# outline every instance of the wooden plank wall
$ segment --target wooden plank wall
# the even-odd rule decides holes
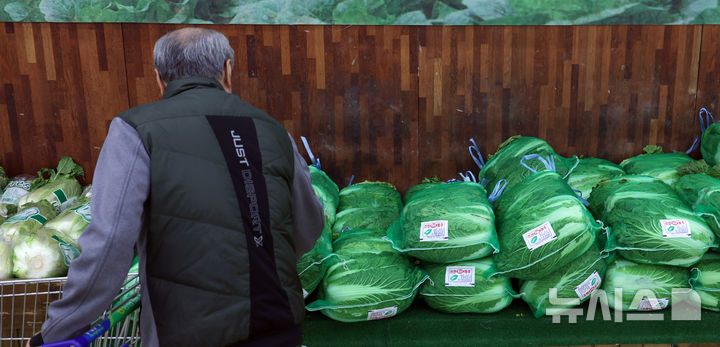
[[[469,137],[474,137],[483,153],[491,152],[508,136],[520,134],[544,138],[562,155],[600,156],[617,162],[640,152],[645,144],[661,144],[668,150],[685,150],[699,132],[695,115],[702,105],[716,113],[720,91],[720,26],[407,27],[359,26],[211,26],[227,35],[237,54],[233,79],[234,93],[278,118],[295,137],[306,135],[328,174],[343,187],[352,174],[359,180],[388,180],[403,191],[426,176],[456,177],[458,171],[474,168],[467,151]],[[152,67],[152,46],[159,35],[178,26],[147,24],[82,24],[4,23],[0,31],[0,158],[11,175],[54,165],[62,154],[71,155],[87,169],[90,179],[110,118],[129,107],[158,99]]]

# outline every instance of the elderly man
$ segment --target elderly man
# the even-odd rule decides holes
[[[231,94],[231,74],[235,55],[226,37],[216,31],[198,28],[184,28],[166,34],[155,43],[154,54],[156,77],[163,100],[132,108],[113,119],[96,167],[93,183],[92,221],[80,239],[82,254],[72,263],[62,299],[51,304],[43,330],[28,343],[32,346],[80,336],[112,301],[124,281],[135,249],[139,256],[142,288],[141,331],[143,346],[296,346],[301,344],[300,324],[303,316],[303,299],[296,271],[296,259],[311,248],[323,227],[322,205],[311,188],[308,168],[285,129],[270,116]]]

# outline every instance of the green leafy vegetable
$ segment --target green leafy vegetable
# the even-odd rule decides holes
[[[330,265],[318,290],[318,300],[309,304],[306,308],[310,311],[321,311],[325,315],[333,319],[344,322],[353,322],[386,318],[394,316],[402,312],[410,306],[420,286],[428,277],[423,271],[417,268],[405,257],[392,249],[389,243],[376,235],[375,231],[367,229],[341,234],[334,245],[337,256],[330,259]]]
[[[323,206],[324,214],[327,219],[326,223],[331,226],[335,223],[337,210],[339,203],[339,190],[336,184],[322,171],[313,166],[309,166],[309,170],[310,172],[312,185],[315,193],[322,202]]]
[[[13,267],[12,260],[13,251],[12,242],[6,238],[2,235],[0,235],[0,279],[9,279],[12,275],[12,271]]]
[[[483,258],[495,252],[498,248],[493,211],[487,200],[485,189],[479,184],[471,182],[455,182],[444,184],[435,184],[414,192],[403,209],[402,217],[388,229],[387,236],[397,250],[427,262],[445,263]]]
[[[601,182],[594,190],[590,198],[590,209],[594,215],[611,227],[608,249],[616,249],[625,258],[639,263],[671,265],[685,267],[695,264],[709,248],[715,245],[715,236],[703,219],[695,215],[689,206],[667,185],[660,180],[649,176],[635,175],[626,175]]]
[[[81,198],[71,206],[62,212],[56,217],[50,220],[45,226],[46,228],[54,230],[68,238],[71,241],[77,243],[78,240],[81,234],[91,221],[91,201],[87,198]]]
[[[483,274],[490,272],[493,265],[492,258],[488,257],[480,260],[466,261],[448,264],[426,264],[422,267],[430,277],[430,281],[426,281],[420,289],[420,294],[430,307],[443,312],[454,313],[492,313],[502,310],[510,304],[514,295],[509,278],[497,277],[490,279],[486,278]]]
[[[715,166],[716,164],[720,164],[720,123],[712,123],[703,133],[701,139],[701,153],[703,158],[709,166]]]
[[[617,301],[621,302],[622,310],[626,311],[631,310],[647,311],[664,309],[672,305],[672,297],[673,289],[689,289],[689,274],[687,269],[673,266],[642,264],[637,263],[618,257],[608,265],[602,289],[607,293],[609,307],[619,309]],[[619,295],[616,299],[616,289]]]
[[[496,225],[501,251],[493,256],[497,267],[501,274],[522,279],[541,279],[566,265],[586,252],[595,243],[596,235],[602,229],[575,194],[559,174],[551,171],[541,171],[530,176],[506,191],[495,203]]]
[[[6,186],[0,199],[0,216],[7,217],[17,212],[18,203],[19,199],[29,193],[32,182],[37,177],[28,175],[20,175],[13,178],[11,182]]]
[[[84,170],[69,157],[64,156],[61,159],[56,170],[49,169],[45,168],[38,171],[38,178],[33,181],[30,189],[30,193],[22,197],[18,201],[18,205],[22,206],[24,204],[46,200],[53,205],[58,213],[69,207],[82,192],[82,187],[74,177],[84,177]]]
[[[340,200],[335,222],[332,229],[334,238],[338,235],[353,229],[374,229],[380,236],[384,235],[387,228],[399,217],[402,206],[402,202],[400,194],[393,185],[385,182],[370,182],[366,181],[343,188],[340,192]]]
[[[332,254],[332,234],[330,226],[326,217],[326,222],[323,230],[319,238],[312,249],[300,257],[297,264],[297,270],[302,286],[304,295],[306,298],[308,294],[313,292],[321,281],[325,273],[326,267],[326,262]]]
[[[677,152],[671,153],[646,154],[637,156],[626,159],[619,164],[627,174],[648,175],[661,180],[670,186],[680,177],[677,168],[687,164],[694,160],[684,153]]]
[[[690,283],[692,288],[699,294],[701,300],[701,304],[703,308],[715,311],[720,311],[720,255],[709,251],[700,261],[692,267]]]
[[[592,188],[604,179],[616,177],[625,174],[624,170],[617,165],[605,159],[593,158],[581,158],[578,165],[567,178],[567,182],[572,188],[580,191],[583,198],[588,199],[592,190]]]
[[[64,276],[67,272],[68,267],[71,261],[79,255],[78,246],[63,239],[64,235],[58,233],[50,229],[42,228],[32,233],[19,234],[14,241],[13,258],[13,274],[19,278],[44,278]]]
[[[520,289],[523,301],[527,302],[536,318],[547,314],[557,314],[564,309],[571,308],[587,300],[600,286],[605,273],[607,253],[601,253],[601,249],[596,244],[584,254],[563,267],[541,279],[524,281]],[[552,288],[557,290],[555,297],[563,301],[570,298],[573,302],[567,300],[568,304],[558,304],[554,305],[550,303],[550,292]]]
[[[5,222],[0,225],[0,234],[9,240],[14,241],[14,238],[21,234],[32,234],[32,232],[39,229],[46,224],[48,220],[54,218],[57,214],[54,207],[48,201],[39,201],[39,202],[26,205],[21,208],[19,212],[7,219]]]
[[[717,237],[720,237],[720,179],[715,178],[704,174],[692,174],[681,177],[674,185],[675,190],[678,194],[698,215],[702,216],[708,225],[714,232]]]
[[[564,178],[571,172],[579,159],[573,160],[569,160],[557,155],[552,147],[546,141],[533,137],[514,136],[499,146],[498,151],[495,155],[490,158],[480,172],[480,176],[488,181],[485,187],[494,188],[501,179],[507,179],[507,184],[506,189],[509,189],[533,173],[533,172],[522,165],[521,160],[527,155],[536,154],[544,158],[550,157],[555,165],[556,171]],[[526,160],[525,164],[537,171],[543,171],[548,170],[540,160]]]

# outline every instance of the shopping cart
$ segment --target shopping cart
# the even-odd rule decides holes
[[[25,342],[41,329],[43,323],[47,318],[47,309],[50,303],[60,298],[66,277],[44,279],[0,281],[0,347],[25,347]],[[140,303],[139,278],[136,273],[130,273],[128,277],[112,304],[101,317],[91,324],[91,330],[76,339],[44,345],[50,347],[78,347],[91,346],[95,347],[124,346],[140,346],[140,339],[138,327],[139,321],[138,307]]]

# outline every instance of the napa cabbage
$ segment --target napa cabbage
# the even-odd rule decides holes
[[[594,245],[582,255],[565,266],[540,279],[524,281],[520,288],[521,297],[529,306],[535,317],[540,317],[546,314],[550,315],[557,314],[564,309],[571,308],[587,300],[600,286],[605,273],[607,253],[603,253],[598,245]],[[550,302],[550,292],[553,287],[556,291],[555,297],[560,298],[561,304],[554,304]]]
[[[701,304],[703,308],[715,311],[720,311],[720,254],[709,252],[699,262],[692,267],[690,283],[692,288],[699,294],[701,300]]]
[[[45,224],[56,216],[55,208],[48,202],[43,200],[36,203],[28,204],[21,207],[20,211],[6,220],[4,223],[0,224],[0,234],[7,239],[14,242],[15,237],[21,234],[30,234],[36,230],[40,229]]]
[[[403,208],[402,216],[387,231],[387,237],[392,243],[394,248],[420,260],[436,263],[445,263],[483,258],[499,250],[495,226],[495,217],[492,209],[487,200],[486,192],[481,184],[470,182],[453,182],[445,184],[436,184],[414,192]]]
[[[598,158],[582,158],[578,165],[570,174],[567,179],[567,183],[574,189],[580,191],[581,196],[585,199],[588,199],[594,186],[604,179],[616,177],[625,174],[624,170],[619,166],[607,160]]]
[[[511,277],[528,280],[541,279],[566,265],[586,252],[595,242],[597,234],[603,232],[603,228],[592,216],[560,174],[552,171],[542,171],[533,174],[514,186],[505,191],[495,203],[496,226],[501,250],[493,256],[499,273]]]
[[[389,318],[402,312],[410,306],[420,286],[428,277],[426,273],[413,265],[406,257],[393,249],[387,241],[377,235],[375,230],[359,229],[349,233],[342,233],[334,244],[336,257],[332,257],[324,277],[318,289],[317,300],[306,306],[309,311],[319,311],[332,319],[344,322],[353,322]]]
[[[612,229],[609,234],[608,249],[615,249],[626,259],[641,263],[687,267],[697,262],[709,248],[715,245],[715,235],[702,218],[695,215],[691,208],[666,184],[654,177],[639,175],[626,175],[601,182],[593,191],[590,197],[590,211]]]
[[[58,213],[69,207],[82,192],[82,187],[78,182],[75,177],[84,177],[84,169],[70,158],[64,155],[61,159],[56,170],[44,168],[39,171],[37,179],[33,181],[30,189],[30,193],[22,197],[18,201],[18,205],[21,206],[28,203],[37,202],[41,200],[46,200],[53,205]]]
[[[420,290],[420,294],[429,306],[440,311],[450,313],[492,313],[502,310],[511,303],[515,294],[512,289],[510,279],[502,277],[487,278],[486,274],[494,272],[492,258],[488,257],[482,259],[458,262],[447,264],[425,264],[422,268],[429,274],[429,280],[424,283]]]
[[[673,304],[672,299],[673,289],[677,291],[689,291],[689,272],[684,268],[674,266],[643,264],[634,262],[617,256],[607,267],[603,285],[603,289],[607,295],[609,306],[615,309],[643,311],[648,311],[665,309]]]
[[[661,180],[668,185],[672,185],[680,176],[676,169],[694,160],[686,154],[681,152],[665,153],[651,153],[640,155],[626,159],[620,163],[620,167],[628,174],[647,175],[654,177]],[[650,150],[646,146],[646,151]]]

